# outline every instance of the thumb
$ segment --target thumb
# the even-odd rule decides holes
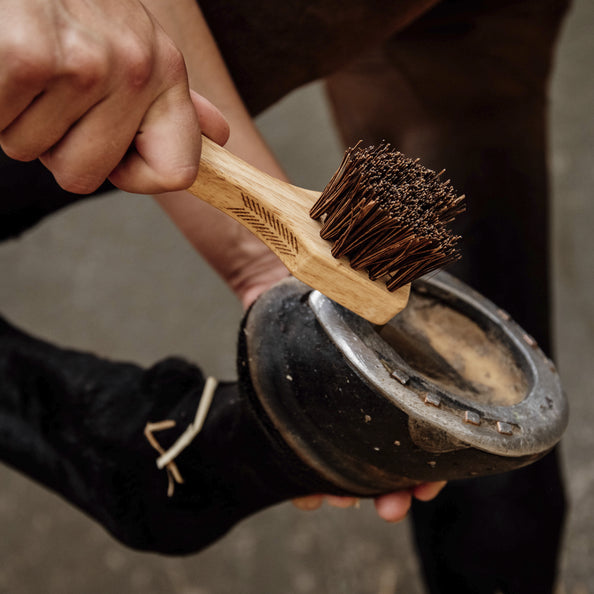
[[[181,84],[169,88],[155,99],[145,114],[132,145],[122,160],[108,178],[116,187],[129,192],[145,194],[155,194],[184,189],[190,186],[197,174],[201,148],[201,138],[198,111],[194,106],[194,100],[189,96],[187,86]],[[204,121],[210,121],[211,117],[206,117]]]

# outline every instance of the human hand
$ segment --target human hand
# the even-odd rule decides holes
[[[412,489],[400,491],[376,497],[374,503],[378,516],[387,522],[394,523],[404,520],[410,509],[413,497],[421,501],[428,501],[436,497],[447,482],[432,482],[418,485]],[[306,511],[312,511],[318,509],[325,501],[333,507],[346,508],[358,505],[359,499],[354,497],[345,497],[326,495],[313,495],[293,500],[293,504],[299,509]]]
[[[117,187],[131,192],[154,193],[185,188],[191,184],[197,173],[200,154],[200,130],[222,144],[229,134],[226,121],[212,105],[189,89],[183,55],[140,0],[3,0],[0,26],[0,145],[9,157],[23,161],[39,158],[64,189],[78,193],[91,193],[108,177]]]

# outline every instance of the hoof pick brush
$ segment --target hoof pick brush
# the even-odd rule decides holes
[[[363,149],[357,146],[348,150],[337,171],[322,193],[300,188],[267,175],[204,137],[199,174],[189,191],[238,221],[258,237],[281,259],[293,276],[360,316],[375,324],[385,324],[407,305],[411,281],[460,258],[456,247],[458,239],[448,228],[448,223],[464,209],[463,196],[457,196],[448,181],[441,181],[440,175],[396,151],[387,143]]]

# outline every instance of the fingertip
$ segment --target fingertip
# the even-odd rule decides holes
[[[324,499],[324,495],[310,495],[305,497],[297,498],[292,500],[293,505],[302,511],[313,511],[318,509],[322,506]]]
[[[387,522],[392,523],[399,522],[405,518],[411,506],[412,498],[411,494],[407,491],[403,491],[399,492],[377,497],[375,500],[376,511],[380,517]]]
[[[436,482],[424,483],[413,488],[412,492],[414,497],[419,500],[424,502],[429,501],[436,497],[439,493],[445,486],[448,483],[445,481]]]
[[[327,495],[326,498],[327,503],[331,506],[344,509],[357,506],[359,502],[359,498],[355,497],[345,496],[341,496]]]
[[[135,136],[133,144],[114,170],[110,173],[109,180],[117,187],[128,192],[144,194],[156,194],[186,189],[194,182],[198,173],[201,150],[201,136],[197,114],[180,89],[174,89],[161,95],[152,105],[145,115]]]

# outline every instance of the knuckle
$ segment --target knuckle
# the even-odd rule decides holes
[[[155,59],[155,53],[152,46],[138,39],[130,40],[124,45],[120,51],[120,63],[123,68],[123,74],[125,82],[131,89],[142,89],[146,87],[151,80],[154,73]]]
[[[182,53],[176,45],[169,39],[168,42],[164,45],[163,54],[167,72],[170,79],[175,80],[186,79],[187,77],[185,61]]]
[[[52,53],[39,50],[31,44],[22,43],[18,40],[5,42],[0,50],[0,55],[2,58],[2,70],[5,72],[3,78],[8,82],[18,85],[35,86],[43,83],[51,78],[56,74],[56,61]]]
[[[171,191],[187,189],[195,181],[198,171],[198,165],[187,165],[178,167],[172,170],[167,177],[167,185],[171,187]]]
[[[64,67],[64,73],[70,76],[72,80],[72,84],[80,91],[85,92],[104,84],[109,75],[110,67],[108,54],[103,47],[98,44],[90,44],[79,38],[71,38],[65,51],[66,61]]]

